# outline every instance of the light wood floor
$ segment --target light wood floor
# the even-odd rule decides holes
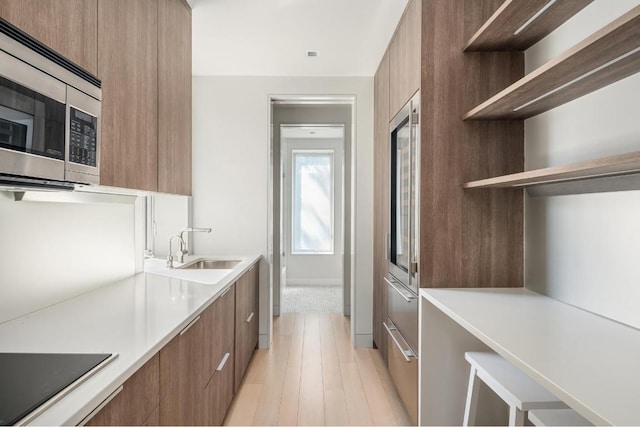
[[[349,338],[350,320],[340,314],[288,313],[275,318],[273,344],[271,349],[258,349],[254,355],[240,388],[232,403],[224,425],[412,425],[392,383],[385,365],[378,351],[373,349],[352,349]]]

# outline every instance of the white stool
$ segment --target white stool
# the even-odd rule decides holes
[[[536,426],[589,426],[594,425],[575,411],[571,409],[548,409],[546,410],[533,410],[529,412],[528,417],[531,422]]]
[[[474,425],[476,413],[479,388],[479,383],[477,379],[481,380],[499,396],[509,407],[509,426],[524,426],[525,416],[528,411],[535,409],[564,409],[568,406],[523,372],[497,354],[488,352],[466,352],[464,356],[471,366],[464,418],[464,426]]]

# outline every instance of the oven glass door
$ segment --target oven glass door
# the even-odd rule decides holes
[[[411,144],[409,119],[408,117],[391,132],[391,185],[390,240],[390,263],[393,268],[391,272],[399,280],[406,282],[405,275],[408,279],[410,263],[410,230],[411,222],[410,212],[412,202],[411,193]]]
[[[65,104],[52,99],[0,76],[0,148],[47,157],[64,161],[65,147]]]

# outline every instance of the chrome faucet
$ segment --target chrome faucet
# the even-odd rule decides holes
[[[177,237],[179,239],[180,243],[180,249],[177,254],[178,256],[178,262],[182,263],[184,258],[182,254],[183,249],[185,245],[184,246],[184,241],[181,235],[176,234],[171,236],[169,242],[169,253],[167,259],[167,267],[170,268],[174,268],[173,261],[174,261],[174,257],[173,253],[172,246],[173,239]]]
[[[189,227],[184,229],[178,234],[171,236],[169,243],[169,255],[167,259],[167,267],[174,268],[173,263],[174,258],[174,254],[172,250],[172,242],[175,237],[178,237],[180,244],[179,250],[175,254],[178,262],[183,263],[184,261],[184,257],[189,253],[186,247],[184,239],[184,233],[189,232],[204,232],[209,233],[213,230],[210,228],[199,228]]]

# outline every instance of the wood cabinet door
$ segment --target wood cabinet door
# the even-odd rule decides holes
[[[221,425],[225,417],[234,395],[234,347],[233,343],[222,353],[220,360],[217,361],[216,370],[205,391],[207,397],[208,409],[208,421],[209,425]]]
[[[390,119],[394,117],[420,87],[421,83],[421,22],[422,0],[410,0],[389,47],[390,97]]]
[[[98,76],[102,81],[101,154],[100,185],[155,191],[159,188],[157,184],[158,144],[158,25],[158,4],[156,0],[98,0]]]
[[[133,426],[150,425],[158,425],[156,420],[159,402],[159,357],[157,353],[124,383],[122,391],[118,394],[94,416],[85,425],[94,426],[103,425],[114,426],[129,425]]]
[[[206,348],[207,367],[210,377],[214,375],[220,362],[228,348],[234,344],[235,332],[235,285],[231,285],[205,312],[207,317],[206,322]]]
[[[191,11],[183,0],[158,0],[158,192],[191,195],[192,183],[192,90],[191,28],[192,18]]]
[[[204,341],[206,325],[201,316],[185,327],[182,332],[166,345],[160,352],[160,414],[159,419],[161,425],[207,425],[207,411],[204,390],[210,378],[206,364],[206,354]]]
[[[6,20],[91,73],[97,74],[97,47],[98,42],[97,7],[97,0],[0,0],[0,16]]]
[[[234,389],[237,391],[256,346],[258,340],[257,279],[258,268],[256,264],[251,269],[238,279],[236,283],[236,325],[235,329],[236,333],[235,340],[235,374]]]
[[[374,341],[385,361],[387,360],[387,334],[383,326],[387,316],[387,302],[386,293],[387,287],[383,279],[388,270],[387,262],[387,235],[389,231],[389,184],[390,147],[389,122],[389,53],[387,50],[380,64],[374,78],[374,169],[376,173],[374,184],[374,287],[373,291],[374,309],[374,322],[373,327]]]

